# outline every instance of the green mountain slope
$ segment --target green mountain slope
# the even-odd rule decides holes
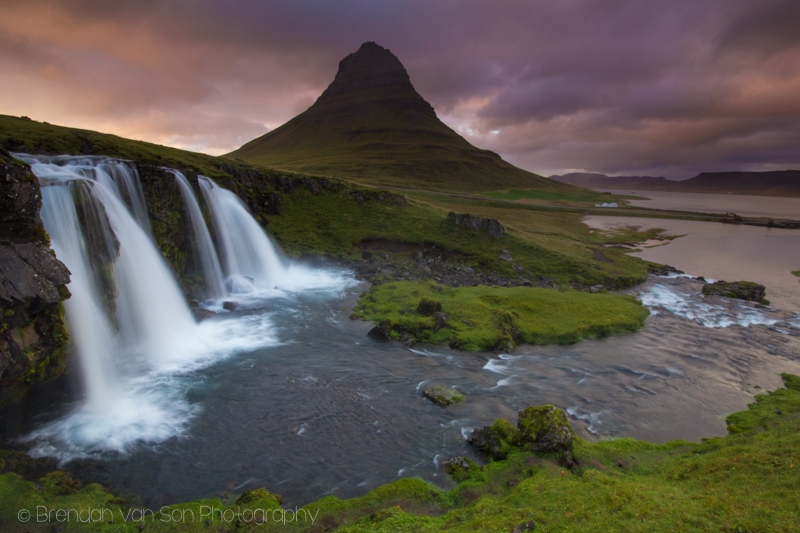
[[[433,108],[415,90],[403,65],[390,51],[369,41],[341,61],[335,79],[311,107],[282,126],[246,144],[226,156],[283,170],[342,178],[365,184],[447,191],[485,191],[512,188],[532,188],[576,193],[578,189],[517,168],[501,159],[496,153],[476,148],[439,120]]]

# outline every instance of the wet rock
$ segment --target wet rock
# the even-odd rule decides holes
[[[390,338],[393,324],[392,325],[392,321],[387,319],[382,321],[368,332],[368,336],[378,339],[383,340],[387,340]]]
[[[721,296],[731,298],[763,303],[767,303],[765,299],[766,288],[762,285],[752,282],[744,281],[731,282],[719,281],[718,282],[706,284],[702,289],[702,293],[707,296]]]
[[[437,405],[441,407],[446,407],[453,404],[464,402],[466,398],[464,394],[452,388],[441,385],[431,385],[424,390],[423,395]]]
[[[223,304],[223,309],[227,310],[228,311],[234,311],[238,309],[240,307],[238,303],[231,301],[224,301]]]
[[[469,458],[463,456],[459,456],[446,461],[443,465],[444,470],[448,474],[457,482],[461,482],[471,478],[482,469],[482,468]]]
[[[663,265],[653,264],[648,267],[648,272],[651,274],[661,276],[667,276],[672,273],[675,274],[683,274],[684,272],[676,268],[669,265]]]
[[[55,256],[49,246],[49,238],[39,217],[41,194],[37,180],[26,164],[13,158],[0,148],[0,379],[0,407],[10,404],[22,397],[31,386],[61,374],[65,366],[65,357],[68,335],[63,319],[63,310],[59,303],[70,296],[66,286],[69,281],[70,272]]]
[[[196,320],[200,321],[215,317],[217,313],[208,309],[200,307],[195,307],[191,309],[192,313]]]
[[[470,445],[483,455],[493,460],[501,460],[506,459],[508,455],[518,441],[518,432],[509,421],[503,419],[499,419],[491,425],[476,429],[471,434],[467,440]]]
[[[524,446],[529,447],[532,451],[550,453],[563,453],[571,450],[574,438],[574,434],[570,426],[565,412],[549,404],[541,406],[532,406],[520,411],[518,420],[519,442]]]

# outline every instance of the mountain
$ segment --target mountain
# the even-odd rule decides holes
[[[438,119],[432,106],[416,92],[404,67],[392,52],[372,42],[368,42],[341,61],[334,80],[311,107],[285,124],[250,142],[226,156],[282,170],[342,178],[365,184],[453,191],[486,191],[512,188],[533,188],[571,192],[573,188],[520,169],[506,162],[493,152],[476,148]]]
[[[634,176],[621,176],[613,177],[596,173],[574,173],[550,176],[551,179],[577,186],[595,189],[619,189],[709,193],[724,193],[757,195],[800,196],[800,170],[787,170],[783,171],[749,172],[704,172],[690,179],[678,181],[666,179],[662,177]]]
[[[662,177],[636,176],[617,176],[613,177],[597,173],[571,173],[567,174],[550,176],[550,179],[581,187],[592,188],[603,188],[612,189],[619,188],[623,189],[628,188],[640,188],[669,187],[668,180]]]

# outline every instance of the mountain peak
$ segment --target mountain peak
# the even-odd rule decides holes
[[[363,43],[357,51],[350,54],[340,61],[338,71],[333,81],[321,95],[313,107],[341,104],[350,100],[357,100],[362,103],[379,100],[388,103],[402,101],[404,106],[411,106],[422,112],[435,116],[433,109],[415,90],[408,74],[401,62],[390,50],[371,41]]]
[[[373,42],[364,42],[358,50],[341,59],[336,77],[312,106],[283,125],[249,142],[228,156],[283,170],[335,177],[372,185],[397,186],[426,189],[467,191],[494,190],[513,187],[524,188],[562,189],[568,186],[541,177],[512,166],[490,151],[478,149],[438,119],[432,106],[414,89],[408,73],[398,58],[389,50]]]

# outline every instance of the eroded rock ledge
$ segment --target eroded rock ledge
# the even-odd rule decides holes
[[[16,160],[0,148],[0,408],[20,399],[31,386],[60,374],[65,367],[65,354],[68,336],[64,323],[61,302],[70,295],[65,285],[69,282],[69,271],[55,256],[49,247],[49,240],[39,216],[41,205],[41,192],[37,181],[26,164]]]

